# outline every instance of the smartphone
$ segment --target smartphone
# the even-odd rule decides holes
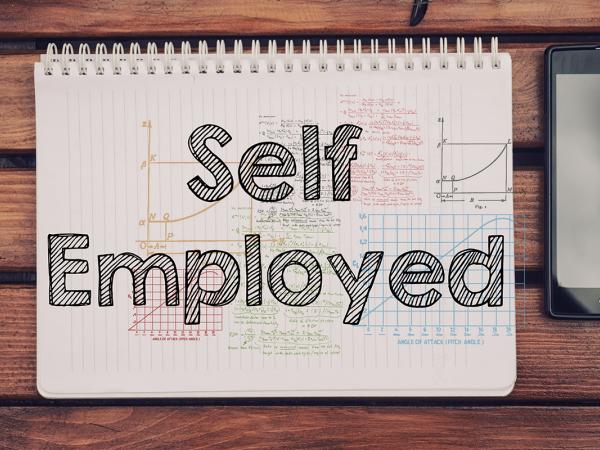
[[[582,46],[552,46],[545,51],[546,162],[545,259],[546,309],[552,317],[561,318],[600,319],[600,45]]]

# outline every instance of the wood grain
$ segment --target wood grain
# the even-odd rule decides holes
[[[35,268],[36,264],[35,246],[36,242],[36,209],[35,170],[0,170],[0,270],[31,270]]]
[[[0,243],[0,270],[36,270],[35,239],[35,170],[26,170],[8,169],[0,171]],[[515,239],[515,264],[517,269],[538,269],[542,266],[543,250],[543,177],[542,170],[537,168],[521,168],[514,171]]]
[[[506,401],[530,400],[541,401],[600,401],[600,365],[596,362],[600,351],[600,340],[595,338],[598,332],[597,323],[593,321],[567,321],[550,319],[544,312],[542,287],[531,286],[525,289],[517,288],[516,321],[518,377],[515,389]],[[39,399],[35,385],[35,290],[33,286],[0,286],[0,303],[5,308],[0,318],[0,399]]]
[[[543,168],[516,168],[513,173],[514,202],[515,268],[519,270],[526,269],[539,270],[543,267],[544,249],[544,177]]]
[[[0,408],[0,446],[30,448],[75,446],[139,448],[294,448],[298,447],[321,448],[362,448],[366,447],[391,448],[418,448],[596,448],[600,437],[600,423],[597,419],[600,407],[569,408],[559,407],[463,407],[459,408],[377,407],[214,407],[66,407],[60,408],[38,407]]]
[[[0,55],[0,86],[4,86],[0,91],[0,151],[11,153],[18,152],[35,152],[35,118],[33,72],[33,63],[39,59],[39,55],[29,54],[17,54],[15,55]],[[543,52],[546,46],[538,44],[511,44],[502,46],[502,50],[509,51],[513,60],[513,140],[516,147],[543,147]]]
[[[33,286],[0,286],[0,301],[4,310],[0,317],[0,398],[37,398],[37,392],[35,380],[36,372],[36,317],[35,290]]]
[[[3,86],[0,90],[0,151],[11,153],[22,151],[31,152],[35,147],[35,94],[33,76],[33,63],[39,60],[39,55],[28,54],[26,55],[0,55],[0,86]]]
[[[0,16],[0,38],[96,36],[108,37],[117,36],[204,35],[320,35],[457,33],[597,33],[600,25],[600,13],[595,0],[531,0],[524,2],[489,0],[446,0],[432,3],[424,20],[418,27],[408,27],[412,0],[383,0],[367,3],[358,0],[318,1],[289,0],[269,1],[222,0],[213,2],[142,0],[82,2],[75,0],[57,2],[50,0],[31,2],[20,0],[6,3]]]

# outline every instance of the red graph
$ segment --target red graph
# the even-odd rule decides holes
[[[223,329],[222,307],[214,307],[202,304],[200,306],[200,323],[195,325],[184,325],[184,306],[183,295],[180,295],[180,304],[176,306],[167,306],[165,300],[165,290],[163,274],[158,270],[152,270],[148,275],[146,282],[146,304],[141,306],[133,306],[129,331],[140,335],[184,337],[194,337],[212,335]],[[200,275],[200,286],[207,290],[217,290],[223,284],[223,272],[219,269],[206,268]],[[184,294],[184,270],[180,269],[178,274],[181,281],[180,294]]]

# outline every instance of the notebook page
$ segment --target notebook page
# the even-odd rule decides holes
[[[43,394],[54,397],[153,396],[273,396],[460,395],[506,394],[516,378],[512,157],[511,72],[509,55],[501,54],[502,69],[476,70],[469,54],[466,69],[377,71],[364,70],[257,73],[226,73],[123,75],[46,76],[40,63],[36,65],[38,276],[38,387]],[[186,251],[226,251],[239,267],[239,287],[232,303],[217,307],[198,303],[198,324],[185,324]],[[465,307],[455,301],[449,288],[451,264],[466,264],[455,255],[472,248],[495,259],[493,236],[502,236],[501,304]],[[152,268],[146,280],[145,304],[134,306],[132,276],[126,269],[114,272],[112,306],[99,306],[99,255],[117,255],[128,251],[144,259],[162,253],[176,263],[180,305],[168,307],[163,273]],[[280,202],[255,200],[241,187],[238,172],[244,152],[259,142],[276,142],[294,155],[295,176],[256,179],[261,187],[287,182],[294,190]],[[321,277],[319,297],[307,306],[289,306],[276,299],[269,283],[270,269],[277,256],[295,248],[311,254],[319,265]],[[89,247],[66,250],[66,257],[87,260],[89,272],[66,276],[66,289],[91,291],[90,305],[73,307],[55,306],[49,303],[49,235],[68,233],[89,236]],[[234,185],[228,195],[216,202],[201,201],[187,185],[195,176],[213,185],[214,177],[191,153],[188,140],[198,128],[209,123],[227,132],[232,139],[222,147],[214,140],[206,144],[230,170]],[[443,282],[406,285],[409,294],[421,294],[435,287],[442,297],[429,307],[409,307],[399,301],[389,285],[393,264],[404,253],[416,250],[429,253],[441,263]],[[360,127],[356,160],[351,161],[350,201],[333,201],[332,161],[325,158],[325,147],[333,145],[335,129],[344,123]],[[328,258],[339,253],[356,275],[367,252],[384,252],[364,309],[349,310],[350,299]],[[248,235],[260,237],[261,305],[247,306]],[[305,146],[314,145],[318,135],[319,199],[305,200]],[[211,264],[195,280],[204,291],[218,291],[227,280],[224,271]],[[463,280],[474,291],[485,289],[493,275],[479,262],[468,267]],[[294,264],[283,273],[289,291],[301,291],[309,281],[305,270]],[[310,138],[303,134],[303,126],[317,126]],[[251,289],[258,289],[255,271]],[[348,316],[358,324],[343,323]]]

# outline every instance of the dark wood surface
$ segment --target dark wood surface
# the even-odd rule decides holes
[[[600,428],[597,418],[600,407],[569,408],[553,407],[302,407],[295,406],[281,407],[136,407],[121,407],[58,408],[40,407],[0,408],[0,430],[6,442],[18,442],[29,448],[75,445],[80,446],[123,447],[125,442],[136,448],[214,447],[219,448],[249,447],[254,448],[340,447],[347,448],[431,448],[437,445],[446,448],[526,448],[530,443],[538,447],[562,448],[569,444],[576,448],[594,448]]]
[[[4,310],[0,316],[0,447],[102,446],[145,447],[201,446],[292,447],[304,446],[374,447],[551,447],[596,448],[600,447],[600,326],[597,322],[553,321],[544,313],[541,271],[543,267],[543,50],[554,42],[600,42],[600,9],[596,0],[557,1],[553,0],[433,0],[423,23],[414,29],[407,26],[411,0],[364,2],[352,0],[306,2],[302,0],[193,2],[184,0],[170,2],[139,0],[92,2],[42,0],[34,2],[13,1],[0,4],[0,212],[0,302]],[[527,284],[517,291],[517,323],[518,380],[513,394],[502,399],[279,400],[268,402],[242,400],[170,401],[49,402],[38,396],[35,385],[35,285],[31,274],[35,271],[35,123],[33,65],[49,40],[171,39],[177,42],[185,38],[270,36],[289,37],[361,36],[450,35],[458,33],[500,35],[501,49],[510,52],[513,62],[513,133],[515,148],[516,265]]]
[[[600,12],[594,0],[535,0],[521,1],[499,0],[433,0],[425,20],[416,29],[408,26],[412,0],[382,0],[374,2],[361,2],[353,0],[325,1],[286,0],[272,1],[227,0],[199,2],[185,0],[160,1],[137,0],[96,2],[39,0],[35,1],[20,0],[6,2],[0,15],[0,35],[7,38],[92,36],[99,37],[209,35],[280,35],[365,35],[399,33],[404,34],[513,33],[593,33],[598,31]]]

